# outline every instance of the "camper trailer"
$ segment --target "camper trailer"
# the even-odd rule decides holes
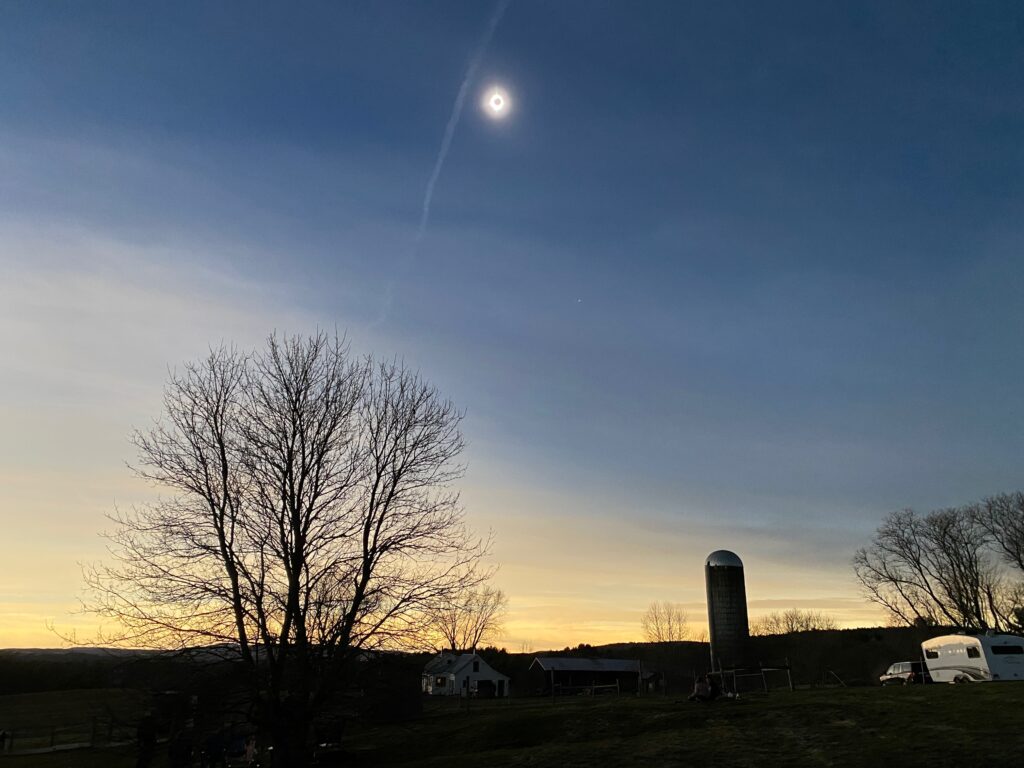
[[[985,633],[976,635],[959,634],[936,637],[922,643],[922,652],[931,677],[937,683],[943,682],[954,683],[1017,680],[1024,680],[1024,638],[1006,634]]]

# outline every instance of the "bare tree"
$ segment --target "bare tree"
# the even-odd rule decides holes
[[[361,650],[399,645],[453,595],[475,589],[488,575],[479,564],[488,544],[470,533],[452,483],[461,476],[461,413],[415,373],[397,364],[352,359],[342,341],[321,334],[308,339],[270,337],[265,350],[247,355],[225,347],[171,377],[165,391],[163,419],[134,437],[140,455],[137,474],[172,492],[167,498],[114,517],[115,528],[109,535],[112,561],[86,569],[90,610],[115,621],[115,631],[102,639],[151,647],[178,648],[218,646],[233,653],[250,670],[259,723],[274,739],[274,765],[303,766],[308,758],[305,748],[313,716],[327,703],[349,664]]]
[[[789,634],[799,632],[833,630],[838,629],[838,624],[834,618],[824,613],[817,611],[804,611],[795,608],[780,612],[773,612],[759,618],[750,624],[750,632],[751,636],[760,636]]]
[[[976,629],[1001,628],[1008,624],[1007,591],[1002,576],[987,551],[990,539],[983,527],[979,526],[971,508],[949,508],[921,515],[909,509],[892,513],[877,530],[871,545],[858,551],[853,560],[855,572],[870,599],[887,609],[899,622],[909,625],[942,624]]]
[[[686,640],[688,632],[688,617],[681,605],[667,601],[653,601],[641,619],[641,626],[645,637],[648,642],[669,642]]]
[[[453,651],[475,649],[487,643],[493,643],[501,637],[507,606],[507,599],[503,591],[489,586],[470,590],[462,594],[453,595],[437,612],[432,628],[443,642],[445,647]]]
[[[1024,493],[1018,491],[1013,493],[994,495],[971,507],[975,520],[988,535],[997,551],[1005,562],[1024,572]]]

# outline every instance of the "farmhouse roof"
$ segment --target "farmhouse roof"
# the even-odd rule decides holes
[[[424,674],[433,675],[439,675],[456,674],[460,672],[474,660],[479,660],[483,666],[492,672],[494,676],[509,679],[507,675],[502,674],[496,671],[475,653],[470,653],[457,655],[452,653],[442,652],[427,663],[424,669]]]
[[[458,664],[459,660],[466,657],[466,654],[461,655],[457,655],[453,653],[442,652],[430,660],[425,666],[424,673],[431,674],[447,673],[452,671]]]
[[[629,672],[636,673],[640,671],[640,664],[639,660],[592,658],[560,657],[536,657],[531,667],[538,666],[545,671],[602,672],[625,673]]]

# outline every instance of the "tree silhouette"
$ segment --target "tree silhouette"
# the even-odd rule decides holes
[[[352,358],[341,341],[321,333],[311,338],[269,338],[265,349],[250,354],[223,347],[172,375],[165,391],[163,417],[133,438],[140,454],[136,473],[172,493],[159,501],[113,517],[116,526],[109,536],[113,561],[86,569],[90,609],[115,621],[116,630],[103,639],[152,647],[177,648],[214,645],[236,656],[249,670],[261,726],[271,734],[275,765],[303,766],[308,759],[306,746],[313,717],[329,702],[343,673],[364,650],[399,646],[453,596],[474,589],[488,574],[479,566],[489,544],[470,533],[452,483],[462,475],[461,413],[418,375],[397,363]]]
[[[667,601],[653,601],[641,619],[641,626],[645,637],[648,642],[665,642],[680,641],[686,639],[688,632],[688,616],[680,605]]]

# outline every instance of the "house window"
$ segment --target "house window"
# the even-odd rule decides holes
[[[926,650],[925,655],[927,659],[936,659],[940,656],[937,651],[930,650]]]
[[[977,647],[970,646],[966,648],[967,652],[967,656],[970,658],[980,658],[980,653]]]
[[[442,676],[438,676],[435,680],[435,687],[441,688],[445,687],[446,682],[446,678]]]
[[[1016,645],[1005,645],[1001,646],[992,646],[991,650],[994,655],[1020,655],[1024,654],[1024,646]]]
[[[473,661],[473,672],[479,672],[479,661],[474,660],[476,661]]]

